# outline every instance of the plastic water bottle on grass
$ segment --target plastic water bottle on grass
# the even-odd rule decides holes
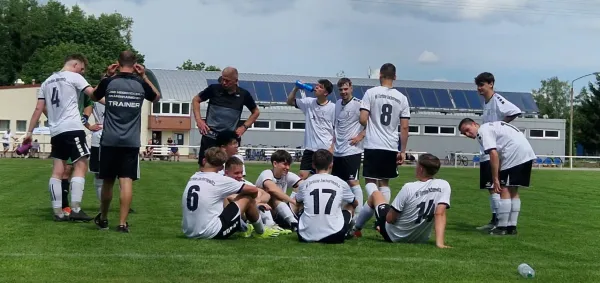
[[[523,263],[518,266],[518,271],[520,275],[526,278],[534,278],[535,276],[535,272],[528,264],[524,263]]]

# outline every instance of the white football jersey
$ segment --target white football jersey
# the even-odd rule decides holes
[[[499,94],[495,93],[488,102],[484,105],[482,117],[482,124],[490,122],[503,121],[505,117],[520,114],[523,112],[515,105]],[[480,148],[481,162],[488,161],[489,159],[489,155],[485,154],[483,148]]]
[[[329,101],[323,105],[319,105],[316,98],[312,97],[306,97],[308,98],[295,99],[296,107],[302,111],[305,115],[304,149],[315,151],[319,149],[329,149],[333,142],[335,115],[335,104]]]
[[[80,95],[86,95],[81,92],[86,88],[90,87],[89,83],[78,73],[67,71],[60,71],[53,74],[44,81],[39,89],[38,98],[45,100],[51,137],[55,136],[64,132],[80,130],[85,129],[81,121],[81,116],[78,101]]]
[[[477,135],[477,140],[483,148],[485,154],[489,154],[489,150],[494,149],[498,152],[500,163],[500,170],[505,170],[537,158],[529,142],[519,129],[513,125],[502,121],[497,121],[480,125]]]
[[[245,184],[237,181],[233,179],[214,172],[196,172],[190,179],[182,196],[182,229],[184,234],[190,238],[212,238],[217,235],[222,227],[219,217],[224,209],[223,201],[228,196],[234,194],[239,193]]]
[[[362,100],[361,109],[369,111],[369,116],[364,143],[364,149],[377,149],[398,152],[399,137],[398,128],[400,124],[400,119],[410,119],[410,107],[407,98],[402,93],[395,89],[381,86],[377,86],[367,90]]]
[[[431,179],[424,182],[420,181],[410,182],[404,185],[391,204],[391,209],[401,213],[393,224],[385,223],[386,230],[388,235],[393,242],[425,242],[429,240],[434,222],[434,216],[436,208],[440,204],[445,204],[450,207],[451,188],[448,182],[442,179]]]
[[[233,155],[233,157],[235,157],[242,161],[243,164],[244,162],[244,157],[242,155],[236,154],[238,155]],[[243,171],[243,175],[244,177],[246,176],[245,165],[244,163],[242,166]],[[223,169],[218,172],[218,173],[224,175],[225,175],[225,169]]]
[[[347,183],[338,177],[328,174],[315,174],[306,179],[299,187],[298,193],[295,196],[296,200],[303,203],[304,209],[299,219],[298,230],[298,234],[308,242],[317,241],[341,231],[344,224],[344,218],[342,212],[342,206],[346,203],[354,203],[355,197],[351,189]]]
[[[257,188],[264,189],[264,182],[268,180],[275,182],[278,187],[281,188],[284,193],[288,194],[287,191],[288,188],[292,188],[297,185],[298,182],[302,179],[297,175],[295,173],[289,172],[285,175],[281,176],[279,179],[275,178],[271,169],[268,169],[261,172],[255,183]]]
[[[350,140],[358,135],[364,128],[359,122],[360,114],[361,100],[353,97],[348,103],[344,104],[342,99],[339,99],[336,104],[336,115],[334,131],[335,133],[334,156],[339,157],[353,155],[363,153],[363,142],[364,140],[355,145],[350,145]]]
[[[93,109],[93,114],[95,122],[96,125],[102,126],[104,119],[105,105],[99,102],[94,102]],[[100,142],[102,134],[102,129],[99,130],[92,133],[91,147],[100,147]]]

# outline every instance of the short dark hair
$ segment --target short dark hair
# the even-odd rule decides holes
[[[205,159],[207,163],[214,167],[218,167],[223,165],[228,159],[228,157],[226,153],[218,147],[211,147],[205,151],[204,159]]]
[[[121,52],[119,55],[118,61],[120,66],[131,67],[133,67],[137,62],[137,57],[135,53],[131,51],[128,50]]]
[[[396,67],[391,63],[386,63],[382,65],[380,69],[380,74],[381,78],[386,79],[394,79],[396,75]]]
[[[272,153],[270,159],[271,159],[271,163],[277,162],[279,163],[284,162],[290,164],[292,164],[292,157],[289,152],[288,152],[285,150],[276,150],[276,151]]]
[[[476,122],[473,119],[469,118],[465,118],[461,120],[458,126],[459,132],[460,130],[464,124],[471,124]]]
[[[482,83],[494,84],[495,83],[495,79],[493,74],[488,72],[482,72],[484,73],[480,73],[476,78],[475,76],[475,84],[478,85]]]
[[[312,159],[312,163],[314,167],[314,169],[318,171],[323,170],[327,170],[333,161],[333,157],[332,153],[327,150],[323,149],[320,149],[313,153]]]
[[[76,60],[81,62],[87,67],[89,63],[86,57],[82,54],[78,53],[73,53],[75,54],[71,54],[65,57],[64,63],[66,63],[72,60]]]
[[[427,153],[420,155],[418,159],[418,164],[422,166],[429,177],[432,177],[436,175],[439,170],[441,165],[439,158],[431,154]]]
[[[328,94],[331,94],[333,91],[333,84],[327,79],[320,79],[319,78],[318,83],[323,85]]]
[[[236,165],[240,166],[243,166],[244,164],[238,157],[232,156],[225,162],[225,168],[232,168],[230,167]]]
[[[220,133],[219,133],[216,138],[216,143],[215,145],[219,147],[228,145],[234,141],[234,140],[238,141],[238,145],[241,140],[238,136],[234,131],[224,131]]]
[[[347,85],[352,86],[352,83],[350,79],[345,77],[338,79],[337,85],[338,87],[342,87],[345,84],[349,84]]]

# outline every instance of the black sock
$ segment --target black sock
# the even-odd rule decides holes
[[[62,188],[62,208],[70,207],[69,206],[69,193],[70,183],[68,179],[63,179],[62,182],[61,186]]]
[[[493,224],[497,224],[498,222],[497,215],[498,214],[494,213],[493,212],[491,222]]]
[[[507,232],[512,232],[516,230],[516,226],[507,226]]]

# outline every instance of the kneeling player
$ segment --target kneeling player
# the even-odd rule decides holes
[[[247,231],[248,227],[241,217],[246,217],[252,224],[256,236],[262,238],[270,237],[278,232],[272,229],[264,229],[255,201],[258,191],[255,187],[217,173],[223,166],[227,159],[227,155],[218,146],[206,150],[202,169],[191,177],[182,196],[182,207],[183,215],[182,228],[183,232],[188,238],[215,239],[224,239],[239,231]],[[224,207],[223,203],[230,194],[238,194],[235,200]]]
[[[368,206],[364,206],[356,222],[355,235],[360,236],[360,230],[375,211],[376,224],[380,233],[387,242],[423,243],[429,240],[432,228],[435,224],[436,245],[440,248],[446,248],[444,241],[446,222],[446,211],[450,206],[451,187],[447,181],[434,178],[440,167],[440,159],[430,154],[424,154],[419,156],[416,168],[416,175],[417,181],[405,184],[391,204],[387,204],[384,195],[378,191],[373,192],[368,201]]]
[[[500,121],[488,123],[480,125],[469,118],[464,118],[459,125],[459,129],[462,134],[473,139],[477,139],[486,154],[489,154],[490,159],[490,163],[494,192],[500,194],[500,200],[497,212],[498,223],[496,227],[490,231],[490,235],[516,235],[517,231],[516,227],[521,206],[521,202],[518,191],[518,187],[529,187],[533,160],[537,157],[528,141],[520,130],[514,126],[508,123]]]
[[[333,163],[333,156],[328,150],[318,149],[312,156],[312,165],[316,173],[304,181],[300,186],[298,192],[295,196],[298,206],[303,206],[303,211],[299,217],[298,232],[299,242],[305,242],[338,243],[343,243],[350,227],[353,211],[358,204],[352,191],[348,184],[337,176],[330,175]]]
[[[271,156],[272,169],[264,170],[259,176],[256,182],[256,186],[266,191],[271,197],[268,204],[275,210],[275,222],[283,228],[289,228],[294,231],[297,227],[298,221],[290,206],[296,204],[292,193],[292,196],[287,195],[287,187],[296,188],[301,181],[299,176],[289,171],[292,160],[291,154],[284,150],[276,150]]]

